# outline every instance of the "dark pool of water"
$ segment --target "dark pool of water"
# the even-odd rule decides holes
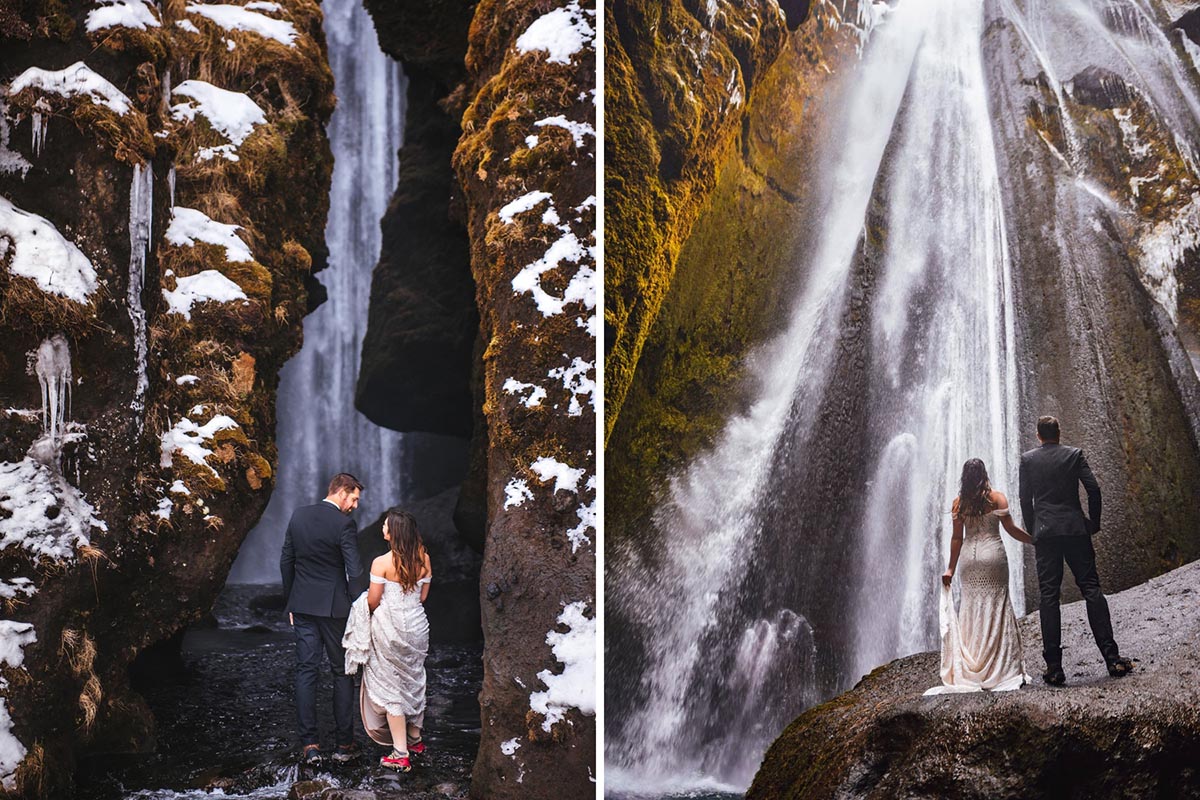
[[[430,753],[404,776],[380,769],[377,760],[386,750],[371,743],[359,725],[357,737],[365,752],[352,764],[300,769],[293,696],[294,638],[277,602],[278,587],[230,586],[223,592],[214,611],[214,620],[186,632],[180,653],[142,661],[133,673],[134,687],[145,697],[157,720],[157,748],[150,755],[94,757],[83,761],[78,778],[81,800],[206,798],[218,794],[257,798],[284,798],[297,780],[318,780],[331,787],[372,791],[381,800],[391,797],[453,797],[466,795],[479,738],[480,717],[477,696],[482,681],[481,644],[432,644],[427,662],[428,686],[425,737]],[[322,747],[333,749],[331,681],[324,670],[318,694]]]

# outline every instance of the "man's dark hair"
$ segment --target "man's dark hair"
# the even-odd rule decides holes
[[[1057,442],[1060,438],[1060,428],[1058,419],[1053,416],[1041,416],[1037,422],[1037,435],[1045,442]]]
[[[331,496],[343,491],[352,491],[357,490],[362,491],[364,488],[362,483],[354,476],[348,473],[337,473],[330,481],[327,494]]]

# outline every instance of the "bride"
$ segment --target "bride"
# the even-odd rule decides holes
[[[942,577],[941,604],[941,674],[943,685],[929,689],[925,694],[986,690],[997,691],[1017,689],[1032,679],[1025,672],[1021,637],[1010,601],[1008,564],[999,526],[1016,540],[1032,545],[1033,539],[1012,521],[1006,496],[991,488],[985,465],[980,459],[971,459],[963,465],[959,494],[952,505],[953,525],[948,569]],[[956,570],[960,577],[961,589],[960,609],[955,612],[950,586]]]
[[[403,772],[411,770],[410,753],[423,754],[426,749],[421,737],[426,703],[426,674],[424,665],[429,643],[429,627],[423,605],[428,595],[431,578],[430,558],[424,546],[414,516],[394,507],[388,511],[383,526],[383,535],[390,547],[389,552],[376,558],[371,565],[369,591],[355,602],[345,637],[347,672],[354,672],[359,665],[365,665],[360,700],[363,725],[369,736],[379,744],[392,747],[392,751],[380,759],[381,766]]]

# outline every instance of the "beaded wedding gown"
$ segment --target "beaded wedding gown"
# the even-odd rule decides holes
[[[1000,531],[1000,517],[1009,514],[1005,507],[983,515],[963,516],[964,538],[957,565],[961,586],[960,606],[956,613],[950,587],[941,587],[940,621],[942,685],[926,690],[925,695],[986,690],[1001,691],[1016,689],[1032,680],[1025,672],[1021,638],[1010,600],[1008,563]]]
[[[428,577],[423,578],[411,589],[406,590],[400,583],[371,574],[371,583],[383,583],[383,596],[373,615],[367,605],[365,593],[353,604],[344,639],[347,672],[355,672],[360,664],[364,667],[360,703],[364,728],[373,741],[385,746],[393,744],[385,714],[404,715],[407,723],[422,728],[426,703],[426,679],[425,662],[429,641],[429,624],[420,598],[422,586],[432,580]]]

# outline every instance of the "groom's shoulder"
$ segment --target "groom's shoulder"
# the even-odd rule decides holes
[[[1021,454],[1020,458],[1022,462],[1027,461],[1031,459],[1039,452],[1039,448],[1035,448],[1026,451]]]
[[[308,519],[319,518],[324,512],[323,506],[331,510],[335,510],[329,504],[322,502],[300,506],[293,511],[293,519]]]

